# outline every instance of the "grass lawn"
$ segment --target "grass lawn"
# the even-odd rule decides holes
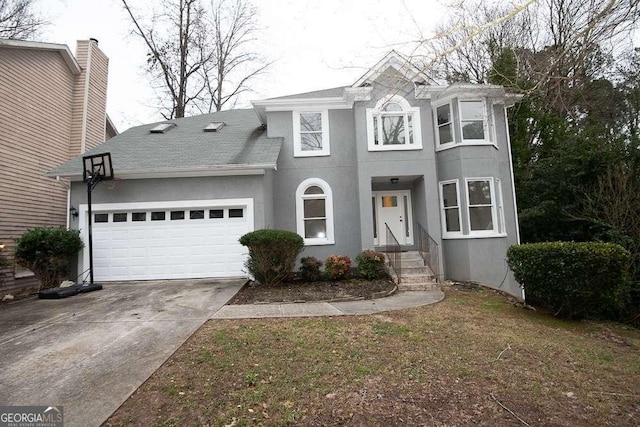
[[[505,297],[488,290],[450,290],[443,302],[430,306],[369,316],[299,319],[211,321],[204,325],[107,421],[106,425],[182,426],[307,425],[421,425],[454,426],[475,424],[497,426],[617,426],[640,425],[640,331],[612,323],[568,322],[511,305]]]

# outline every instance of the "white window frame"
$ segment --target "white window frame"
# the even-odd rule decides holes
[[[374,108],[370,108],[366,109],[368,151],[393,151],[420,150],[423,148],[422,141],[420,107],[411,107],[407,100],[399,95],[387,95],[379,100]],[[413,144],[409,143],[393,145],[375,144],[374,117],[378,117],[378,134],[381,135],[382,121],[380,117],[385,114],[381,110],[388,102],[394,102],[399,104],[403,109],[404,114],[405,130],[407,133],[407,140],[409,140],[408,133],[409,133],[408,116],[412,117],[412,122]]]
[[[466,222],[468,233],[468,237],[502,237],[506,236],[506,232],[500,231],[500,227],[497,203],[495,179],[494,177],[465,177],[465,184],[466,206],[467,221]],[[488,181],[490,186],[491,196],[491,209],[493,229],[491,230],[471,230],[471,219],[470,210],[472,206],[470,205],[469,190],[468,183],[472,181]]]
[[[331,188],[327,182],[319,178],[308,178],[299,184],[296,191],[296,220],[297,232],[304,240],[305,246],[328,245],[335,244],[334,231],[334,222],[333,201]],[[305,238],[304,209],[304,200],[313,199],[319,199],[321,198],[325,200],[326,230],[326,238]],[[304,195],[305,191],[312,186],[319,186],[323,191],[325,195]]]
[[[293,145],[294,157],[309,157],[330,156],[330,138],[328,113],[328,109],[317,110],[308,109],[304,110],[297,110],[293,111]],[[301,140],[300,114],[321,114],[322,142],[322,150],[302,150]]]
[[[495,126],[495,119],[493,114],[489,110],[487,98],[467,97],[446,98],[447,99],[432,105],[436,146],[435,151],[441,151],[462,146],[479,146],[490,145],[498,149]],[[484,139],[464,139],[462,128],[462,109],[461,104],[464,102],[482,102]],[[454,134],[454,138],[453,142],[441,145],[439,136],[437,120],[437,108],[449,104],[452,116],[453,123],[452,130]],[[455,102],[456,111],[452,108]]]
[[[439,182],[440,209],[441,213],[441,218],[442,234],[443,238],[458,238],[463,236],[462,219],[462,210],[460,194],[460,187],[458,179],[448,180]],[[449,184],[455,184],[457,201],[458,217],[458,223],[460,231],[456,232],[455,231],[451,232],[447,230],[446,219],[446,209],[444,205],[444,186]],[[450,209],[455,207],[447,207]]]

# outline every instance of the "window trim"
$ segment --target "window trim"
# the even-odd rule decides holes
[[[450,180],[440,181],[439,184],[440,208],[441,216],[442,238],[457,238],[464,237],[462,223],[462,208],[461,204],[459,179],[452,179]],[[458,217],[458,223],[460,231],[457,232],[453,231],[451,232],[447,230],[446,221],[446,210],[444,204],[444,195],[443,191],[444,185],[448,184],[455,184],[457,201]]]
[[[374,108],[366,108],[366,115],[368,151],[396,151],[419,150],[423,149],[421,123],[420,107],[412,107],[404,97],[396,94],[392,94],[381,98],[376,104]],[[408,116],[412,117],[413,144],[407,143],[401,145],[397,144],[393,145],[375,144],[374,116],[380,118],[382,114],[382,107],[389,102],[394,102],[399,104],[403,109],[405,124],[405,131],[408,132]],[[378,126],[381,127],[381,120],[378,120]]]
[[[468,232],[467,236],[472,238],[475,237],[503,237],[507,235],[504,231],[499,231],[505,227],[499,224],[499,218],[497,208],[497,204],[495,180],[495,177],[465,177],[466,210],[467,218],[466,224]],[[488,181],[490,186],[491,196],[491,209],[493,228],[492,230],[471,230],[471,223],[469,190],[468,183],[471,181]]]
[[[436,150],[451,147],[456,145],[457,128],[454,113],[453,105],[451,101],[435,105],[433,107],[434,124],[435,134]],[[450,118],[450,122],[442,125],[443,126],[449,124],[451,125],[452,141],[444,144],[440,144],[440,135],[439,130],[441,125],[438,124],[438,117],[437,113],[437,109],[444,106],[449,106]]]
[[[334,223],[333,200],[331,188],[327,182],[319,178],[308,178],[301,182],[296,189],[296,222],[297,232],[304,240],[305,246],[328,245],[335,244],[334,231]],[[304,217],[304,200],[313,199],[319,199],[322,198],[325,200],[326,230],[326,238],[305,238]],[[319,186],[323,191],[324,195],[305,195],[304,193],[310,186]]]
[[[312,109],[306,109],[304,110],[294,110],[292,115],[293,121],[293,145],[294,157],[313,157],[330,156],[330,137],[328,111],[327,109],[320,109],[316,110]],[[300,114],[312,114],[321,113],[322,145],[322,150],[302,151],[301,140]]]

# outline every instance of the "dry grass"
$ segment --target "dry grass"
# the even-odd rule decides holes
[[[640,332],[616,324],[587,322],[571,323],[513,306],[504,297],[487,290],[465,291],[449,289],[445,301],[431,306],[370,316],[308,319],[281,319],[208,322],[195,334],[107,421],[106,425],[214,425],[218,426],[271,425],[427,425],[446,426],[475,424],[496,426],[539,425],[575,426],[636,425],[640,424]]]

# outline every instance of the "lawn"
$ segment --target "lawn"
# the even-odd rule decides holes
[[[511,304],[507,298],[492,291],[447,288],[445,301],[431,306],[367,316],[302,319],[275,319],[208,322],[112,415],[105,425],[181,426],[186,425],[231,426],[258,425],[405,425],[578,426],[640,425],[640,331],[611,323],[567,322]]]

